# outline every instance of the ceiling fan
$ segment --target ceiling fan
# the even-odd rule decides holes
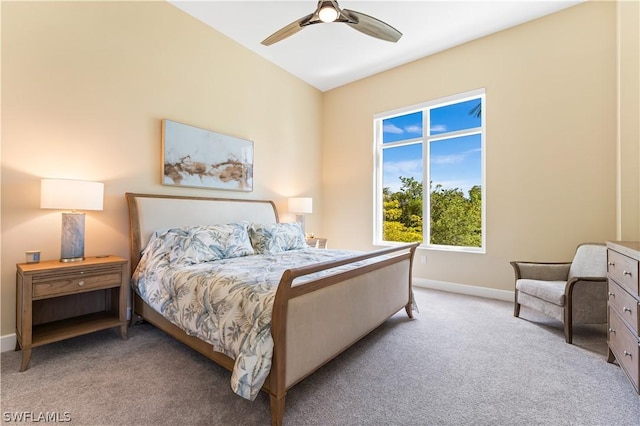
[[[356,11],[340,8],[335,0],[322,0],[318,2],[316,10],[311,14],[307,15],[284,27],[274,33],[261,42],[263,45],[268,46],[280,41],[296,33],[302,29],[313,24],[337,22],[345,23],[356,30],[373,37],[392,42],[397,42],[403,34],[388,24],[375,18]]]

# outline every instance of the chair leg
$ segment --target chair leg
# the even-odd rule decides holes
[[[515,294],[514,307],[514,317],[519,317],[520,309],[520,305],[518,302],[518,292],[517,290],[513,293]]]
[[[568,300],[565,309],[565,315],[564,328],[565,340],[567,344],[572,344],[572,336],[573,332],[572,327],[572,311],[571,304]]]

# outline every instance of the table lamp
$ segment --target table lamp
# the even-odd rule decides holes
[[[290,213],[295,213],[297,222],[301,225],[303,232],[305,232],[305,221],[304,214],[312,213],[312,198],[304,197],[297,197],[293,198],[288,198],[288,209]]]
[[[61,254],[60,261],[67,262],[80,261],[84,259],[84,246],[85,214],[76,210],[103,210],[103,203],[104,183],[63,179],[41,179],[41,198],[40,207],[44,209],[50,209],[71,210],[71,212],[62,212]]]

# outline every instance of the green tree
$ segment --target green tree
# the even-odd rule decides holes
[[[388,188],[383,188],[383,212],[384,216],[383,231],[383,238],[387,241],[410,242],[422,242],[422,194],[423,188],[421,183],[410,177],[399,177],[402,183],[399,191],[393,192]]]
[[[481,223],[482,199],[480,186],[474,186],[469,192],[469,198],[465,197],[463,191],[457,188],[445,189],[439,184],[431,192],[430,196],[431,208],[431,225],[430,232],[431,244],[473,247],[480,247],[482,242]]]
[[[469,192],[467,198],[459,188],[445,189],[439,184],[432,189],[430,194],[431,216],[431,244],[473,247],[480,247],[482,240],[482,194],[480,186],[473,186]],[[388,188],[383,189],[383,212],[384,216],[383,231],[384,240],[402,242],[422,242],[423,229],[422,214],[422,183],[412,178],[401,177],[401,189],[394,193]]]

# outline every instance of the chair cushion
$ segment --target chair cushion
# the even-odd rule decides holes
[[[549,302],[559,306],[565,306],[565,293],[566,281],[546,281],[527,279],[520,279],[516,281],[516,289],[519,291]]]
[[[605,277],[607,272],[607,249],[605,245],[599,244],[581,244],[577,249],[569,273],[569,279],[576,277]]]

